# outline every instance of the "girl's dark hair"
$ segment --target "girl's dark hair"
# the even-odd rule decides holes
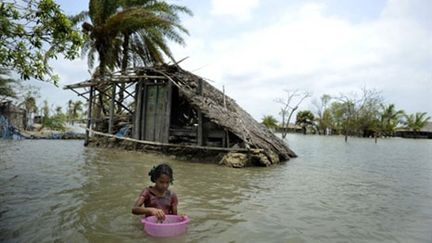
[[[167,175],[170,179],[170,183],[172,184],[174,180],[173,175],[173,171],[171,167],[167,164],[163,163],[164,164],[160,164],[157,166],[152,168],[148,174],[150,177],[152,182],[156,182],[157,179],[163,174]]]

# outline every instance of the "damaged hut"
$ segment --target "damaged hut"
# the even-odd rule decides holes
[[[296,157],[295,153],[288,148],[287,144],[262,125],[256,121],[233,100],[200,77],[182,69],[177,65],[160,65],[152,67],[144,67],[131,69],[126,72],[113,73],[102,79],[95,77],[90,80],[66,86],[65,89],[69,89],[86,98],[89,104],[88,111],[86,144],[94,146],[113,146],[139,150],[155,150],[185,158],[189,160],[216,161],[229,166],[240,167],[251,165],[267,166]]]

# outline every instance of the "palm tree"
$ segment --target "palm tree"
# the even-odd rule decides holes
[[[29,94],[24,98],[22,105],[24,105],[24,107],[27,113],[29,113],[36,112],[37,108],[36,104],[36,100],[35,97],[34,97]]]
[[[67,104],[67,121],[70,122],[72,121],[73,123],[72,118],[72,109],[73,101],[71,100],[69,100]]]
[[[126,0],[122,1],[108,0],[90,0],[88,13],[91,23],[85,21],[82,25],[86,42],[83,48],[83,53],[88,53],[88,63],[90,68],[93,66],[95,52],[99,57],[98,75],[103,83],[107,69],[112,70],[121,65],[123,70],[127,69],[129,56],[132,51],[134,57],[146,64],[163,61],[162,57],[162,53],[172,58],[171,52],[166,43],[167,39],[183,44],[184,41],[178,32],[188,33],[186,29],[179,24],[180,20],[178,14],[179,12],[192,13],[187,8],[158,1],[152,0]],[[99,95],[99,106],[105,114],[102,97],[103,96]],[[83,17],[87,13],[81,13],[79,17]],[[123,90],[120,91],[122,97]],[[124,99],[120,96],[120,100]]]
[[[301,111],[297,113],[296,122],[296,124],[301,126],[303,131],[303,134],[306,134],[306,127],[314,124],[314,116],[312,112],[308,110],[304,110],[306,111]]]
[[[277,126],[277,122],[276,118],[275,118],[271,115],[266,115],[262,118],[262,122],[261,123],[265,126],[270,129],[276,128]]]
[[[381,114],[381,128],[385,136],[393,136],[397,125],[401,122],[401,118],[404,114],[404,110],[396,110],[394,104],[391,104],[387,106],[383,105],[382,108],[383,109]]]
[[[186,45],[181,33],[188,34],[188,32],[180,23],[179,13],[184,13],[192,16],[192,11],[186,7],[168,3],[150,0],[126,0],[124,4],[124,8],[132,8],[138,6],[155,13],[157,15],[171,20],[174,24],[168,28],[159,28],[156,26],[149,26],[136,32],[124,31],[123,36],[121,69],[124,74],[128,67],[130,58],[134,59],[134,64],[137,62],[144,66],[148,66],[154,63],[164,63],[163,53],[172,60],[175,61],[173,56],[167,44],[167,39],[181,45]],[[122,102],[124,95],[125,84],[122,82],[119,94],[119,101]],[[120,103],[118,107],[118,113],[122,112]]]
[[[425,112],[416,112],[415,114],[405,115],[406,122],[405,120],[405,122],[406,128],[410,129],[416,133],[420,131],[426,124],[431,118],[430,116],[426,117],[427,113]]]
[[[73,119],[79,119],[83,110],[83,102],[79,100],[79,101],[74,102],[72,105],[72,112],[71,114]],[[73,125],[73,122],[72,123]]]
[[[86,39],[83,49],[83,53],[87,53],[90,67],[92,67],[94,59],[94,55],[97,53],[99,57],[99,71],[102,77],[107,68],[112,69],[119,66],[123,62],[122,67],[127,67],[128,61],[132,50],[132,56],[135,57],[145,65],[151,64],[155,62],[163,62],[162,53],[173,59],[171,52],[167,44],[167,40],[174,41],[180,44],[184,44],[184,39],[181,37],[180,32],[188,34],[187,30],[180,24],[179,12],[192,14],[190,10],[185,7],[158,1],[150,0],[127,0],[123,1],[107,0],[90,0],[89,7],[89,12],[84,12],[78,15],[77,19],[85,17],[87,13],[92,23],[84,22],[82,26]]]

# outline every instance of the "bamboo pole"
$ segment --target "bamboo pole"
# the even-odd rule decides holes
[[[89,105],[88,104],[87,125],[85,138],[85,141],[84,146],[87,146],[89,142],[89,131],[91,130],[92,122],[92,109],[93,97],[94,89],[92,85],[90,88],[89,101],[88,99]]]
[[[197,142],[198,146],[202,146],[203,144],[203,117],[201,109],[198,108],[198,120],[197,137]],[[202,81],[200,78],[198,81],[197,93],[198,95],[202,95]]]
[[[113,126],[114,118],[113,120],[114,112],[115,99],[116,91],[116,84],[113,84],[112,91],[111,101],[109,113],[109,122],[108,133],[111,134],[113,133]]]
[[[136,85],[136,99],[135,97],[136,103],[135,115],[134,124],[133,137],[137,139],[141,138],[140,137],[140,133],[142,128],[140,123],[142,115],[142,87],[143,83],[141,79]]]

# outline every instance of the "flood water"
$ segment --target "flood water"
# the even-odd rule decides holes
[[[268,168],[256,168],[234,169],[211,164],[177,161],[169,157],[109,149],[85,148],[82,141],[41,140],[9,141],[0,141],[0,242],[242,242],[432,242],[432,140],[384,139],[375,144],[372,139],[349,138],[347,144],[342,137],[288,135],[288,144],[300,157],[280,165]],[[145,234],[137,216],[131,214],[131,206],[142,189],[151,184],[147,174],[151,166],[161,162],[168,162],[174,169],[174,184],[170,187],[179,197],[179,212],[189,215],[191,221],[186,234],[178,237],[162,239],[153,238]]]

